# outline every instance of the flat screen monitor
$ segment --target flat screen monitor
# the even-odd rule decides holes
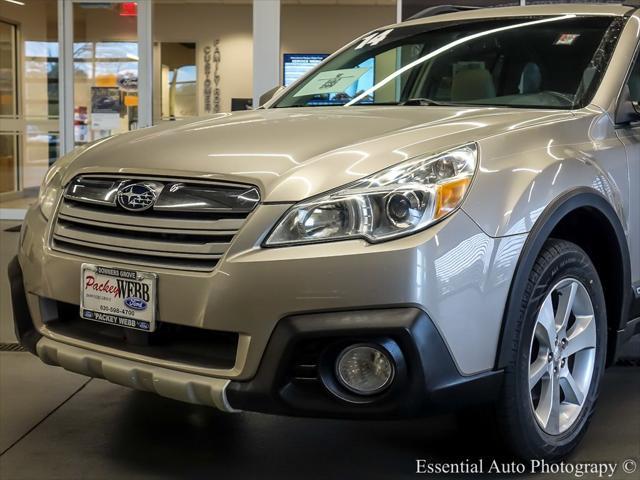
[[[253,101],[251,98],[231,98],[231,111],[236,111],[251,110]]]
[[[288,86],[304,75],[329,56],[328,54],[283,54],[283,76],[284,86]]]

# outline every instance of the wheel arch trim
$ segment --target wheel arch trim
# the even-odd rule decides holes
[[[519,300],[524,295],[528,276],[544,244],[550,237],[553,231],[565,217],[574,211],[585,207],[594,209],[604,216],[613,229],[622,261],[623,284],[621,313],[617,330],[624,328],[625,324],[629,319],[630,308],[632,300],[630,256],[629,249],[623,227],[618,215],[607,199],[594,189],[586,187],[580,187],[564,193],[556,198],[547,206],[530,231],[519,257],[515,272],[512,278],[504,311],[496,355],[495,369],[501,369],[505,367],[510,356],[511,341],[515,334],[516,327],[514,319],[518,319],[520,306]]]

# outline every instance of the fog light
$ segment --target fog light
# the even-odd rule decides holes
[[[390,385],[395,374],[395,367],[390,357],[382,348],[371,345],[356,345],[345,348],[338,357],[336,364],[337,377],[341,384],[350,391],[362,395],[372,395],[381,392]]]

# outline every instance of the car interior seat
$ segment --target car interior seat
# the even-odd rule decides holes
[[[491,73],[486,68],[474,68],[470,69],[464,69],[455,73],[452,80],[451,97],[451,101],[464,101],[491,98],[496,97],[496,92]]]
[[[519,91],[522,95],[539,93],[541,90],[542,80],[542,76],[540,68],[536,63],[530,62],[524,66],[521,77],[519,87]]]

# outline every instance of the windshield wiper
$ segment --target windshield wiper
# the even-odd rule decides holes
[[[456,105],[452,103],[442,102],[426,98],[411,98],[407,100],[397,104],[403,106],[453,106]]]

